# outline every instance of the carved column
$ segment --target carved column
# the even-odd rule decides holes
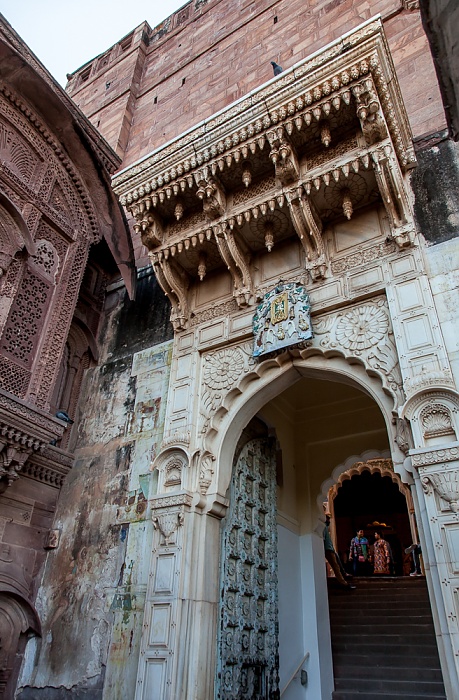
[[[456,698],[456,690],[459,685],[459,443],[457,439],[459,431],[459,419],[458,415],[459,397],[454,390],[431,388],[421,392],[410,399],[405,406],[404,415],[410,420],[416,447],[409,452],[415,481],[417,508],[424,562],[434,616],[440,656],[448,699]]]
[[[412,451],[411,457],[414,468],[417,499],[421,516],[423,535],[422,540],[423,558],[426,572],[436,628],[440,657],[448,699],[456,697],[455,692],[459,683],[459,625],[459,516],[457,509],[459,474],[459,446],[454,448]]]

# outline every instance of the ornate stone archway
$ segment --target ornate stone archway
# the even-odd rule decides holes
[[[414,505],[410,487],[402,481],[399,474],[394,471],[394,466],[391,459],[382,455],[376,456],[362,455],[361,458],[354,461],[355,457],[351,457],[345,464],[335,469],[334,472],[335,481],[333,485],[328,488],[326,500],[323,501],[324,507],[334,517],[334,501],[342,484],[353,477],[358,476],[366,472],[373,474],[377,473],[384,477],[389,477],[406,500],[408,515],[412,538],[412,542],[417,541],[417,535]],[[335,524],[335,518],[333,517],[331,527],[332,535],[336,537],[334,530]],[[339,471],[342,467],[346,465],[345,471]],[[352,462],[350,466],[348,462]],[[340,475],[336,475],[338,471]]]

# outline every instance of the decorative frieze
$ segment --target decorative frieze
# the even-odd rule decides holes
[[[358,358],[369,372],[378,373],[384,385],[394,398],[394,403],[403,403],[402,382],[386,299],[382,296],[354,305],[342,311],[336,311],[311,317],[313,338],[307,342],[308,348],[304,350],[299,349],[300,354],[314,348],[325,353],[329,350],[338,351],[345,356]],[[223,404],[229,410],[228,396],[233,388],[243,384],[245,377],[250,371],[252,380],[256,379],[257,369],[263,365],[252,358],[252,341],[246,341],[241,344],[211,351],[203,354],[202,365],[201,415],[200,432],[206,433],[213,415]]]
[[[447,447],[420,451],[411,449],[410,454],[412,465],[417,468],[431,464],[437,464],[455,461],[455,460],[459,460],[459,445],[457,446]]]

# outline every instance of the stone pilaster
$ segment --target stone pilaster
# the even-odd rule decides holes
[[[215,636],[218,602],[220,531],[220,517],[202,513],[191,505],[197,500],[188,491],[154,497],[152,504],[152,512],[155,529],[152,548],[150,570],[145,609],[135,700],[150,700],[157,697],[163,700],[204,700],[213,696],[215,665]]]
[[[447,446],[411,450],[410,453],[416,487],[416,493],[423,536],[422,541],[423,557],[433,610],[440,656],[448,698],[454,698],[459,682],[459,493],[459,442],[454,442]]]

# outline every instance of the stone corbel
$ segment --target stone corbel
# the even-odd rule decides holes
[[[212,480],[215,470],[214,471],[215,456],[208,451],[204,451],[201,456],[199,468],[199,490],[202,496],[206,495]]]
[[[287,192],[287,201],[293,225],[304,249],[306,256],[306,267],[309,271],[313,280],[316,281],[325,277],[327,266],[327,259],[322,237],[322,223],[319,215],[312,201],[298,189]]]
[[[355,99],[357,115],[360,121],[363,134],[368,145],[372,145],[382,140],[387,137],[387,128],[383,117],[379,100],[375,87],[371,79],[367,79],[352,87],[351,90]]]
[[[164,546],[168,546],[175,543],[175,534],[179,526],[183,525],[184,519],[184,513],[175,511],[165,511],[153,517],[153,525],[160,533],[163,539],[161,543]]]
[[[403,454],[408,455],[408,451],[413,448],[413,440],[410,427],[408,421],[402,418],[396,417],[395,416],[394,420],[396,427],[396,434],[395,441]]]
[[[140,202],[131,207],[131,212],[135,219],[134,230],[136,233],[140,234],[142,242],[148,250],[152,250],[163,242],[163,227],[161,219],[157,213],[151,207],[151,200],[149,199]]]
[[[249,304],[250,298],[252,296],[253,286],[250,272],[248,256],[243,251],[241,247],[236,240],[234,233],[225,222],[225,224],[214,226],[214,234],[220,254],[232,276],[233,282],[233,295],[239,307],[243,307]]]
[[[271,147],[269,156],[274,166],[276,178],[280,181],[282,185],[287,185],[299,179],[300,175],[300,171],[298,159],[294,147],[284,131],[283,127],[278,127],[276,130],[268,133],[267,137]]]
[[[389,145],[372,152],[373,166],[377,183],[389,218],[392,235],[399,248],[409,247],[414,241],[414,226],[402,177],[396,160]]]
[[[152,253],[150,257],[158,282],[170,301],[172,306],[171,317],[171,323],[176,331],[184,329],[188,320],[189,312],[187,293],[189,285],[189,279],[186,273],[174,260],[165,258],[162,254]]]
[[[222,186],[215,176],[209,176],[208,171],[198,173],[196,177],[196,181],[198,188],[196,193],[198,197],[203,203],[203,211],[208,220],[212,221],[220,217],[225,213],[226,207],[226,197]]]
[[[19,478],[19,474],[27,460],[31,454],[33,450],[21,450],[14,446],[5,442],[0,442],[0,480],[6,480],[7,486],[11,486],[13,482]]]
[[[451,469],[451,470],[426,474],[421,477],[421,483],[424,491],[427,495],[433,490],[437,493],[440,498],[446,502],[454,513],[459,513],[459,469]]]

